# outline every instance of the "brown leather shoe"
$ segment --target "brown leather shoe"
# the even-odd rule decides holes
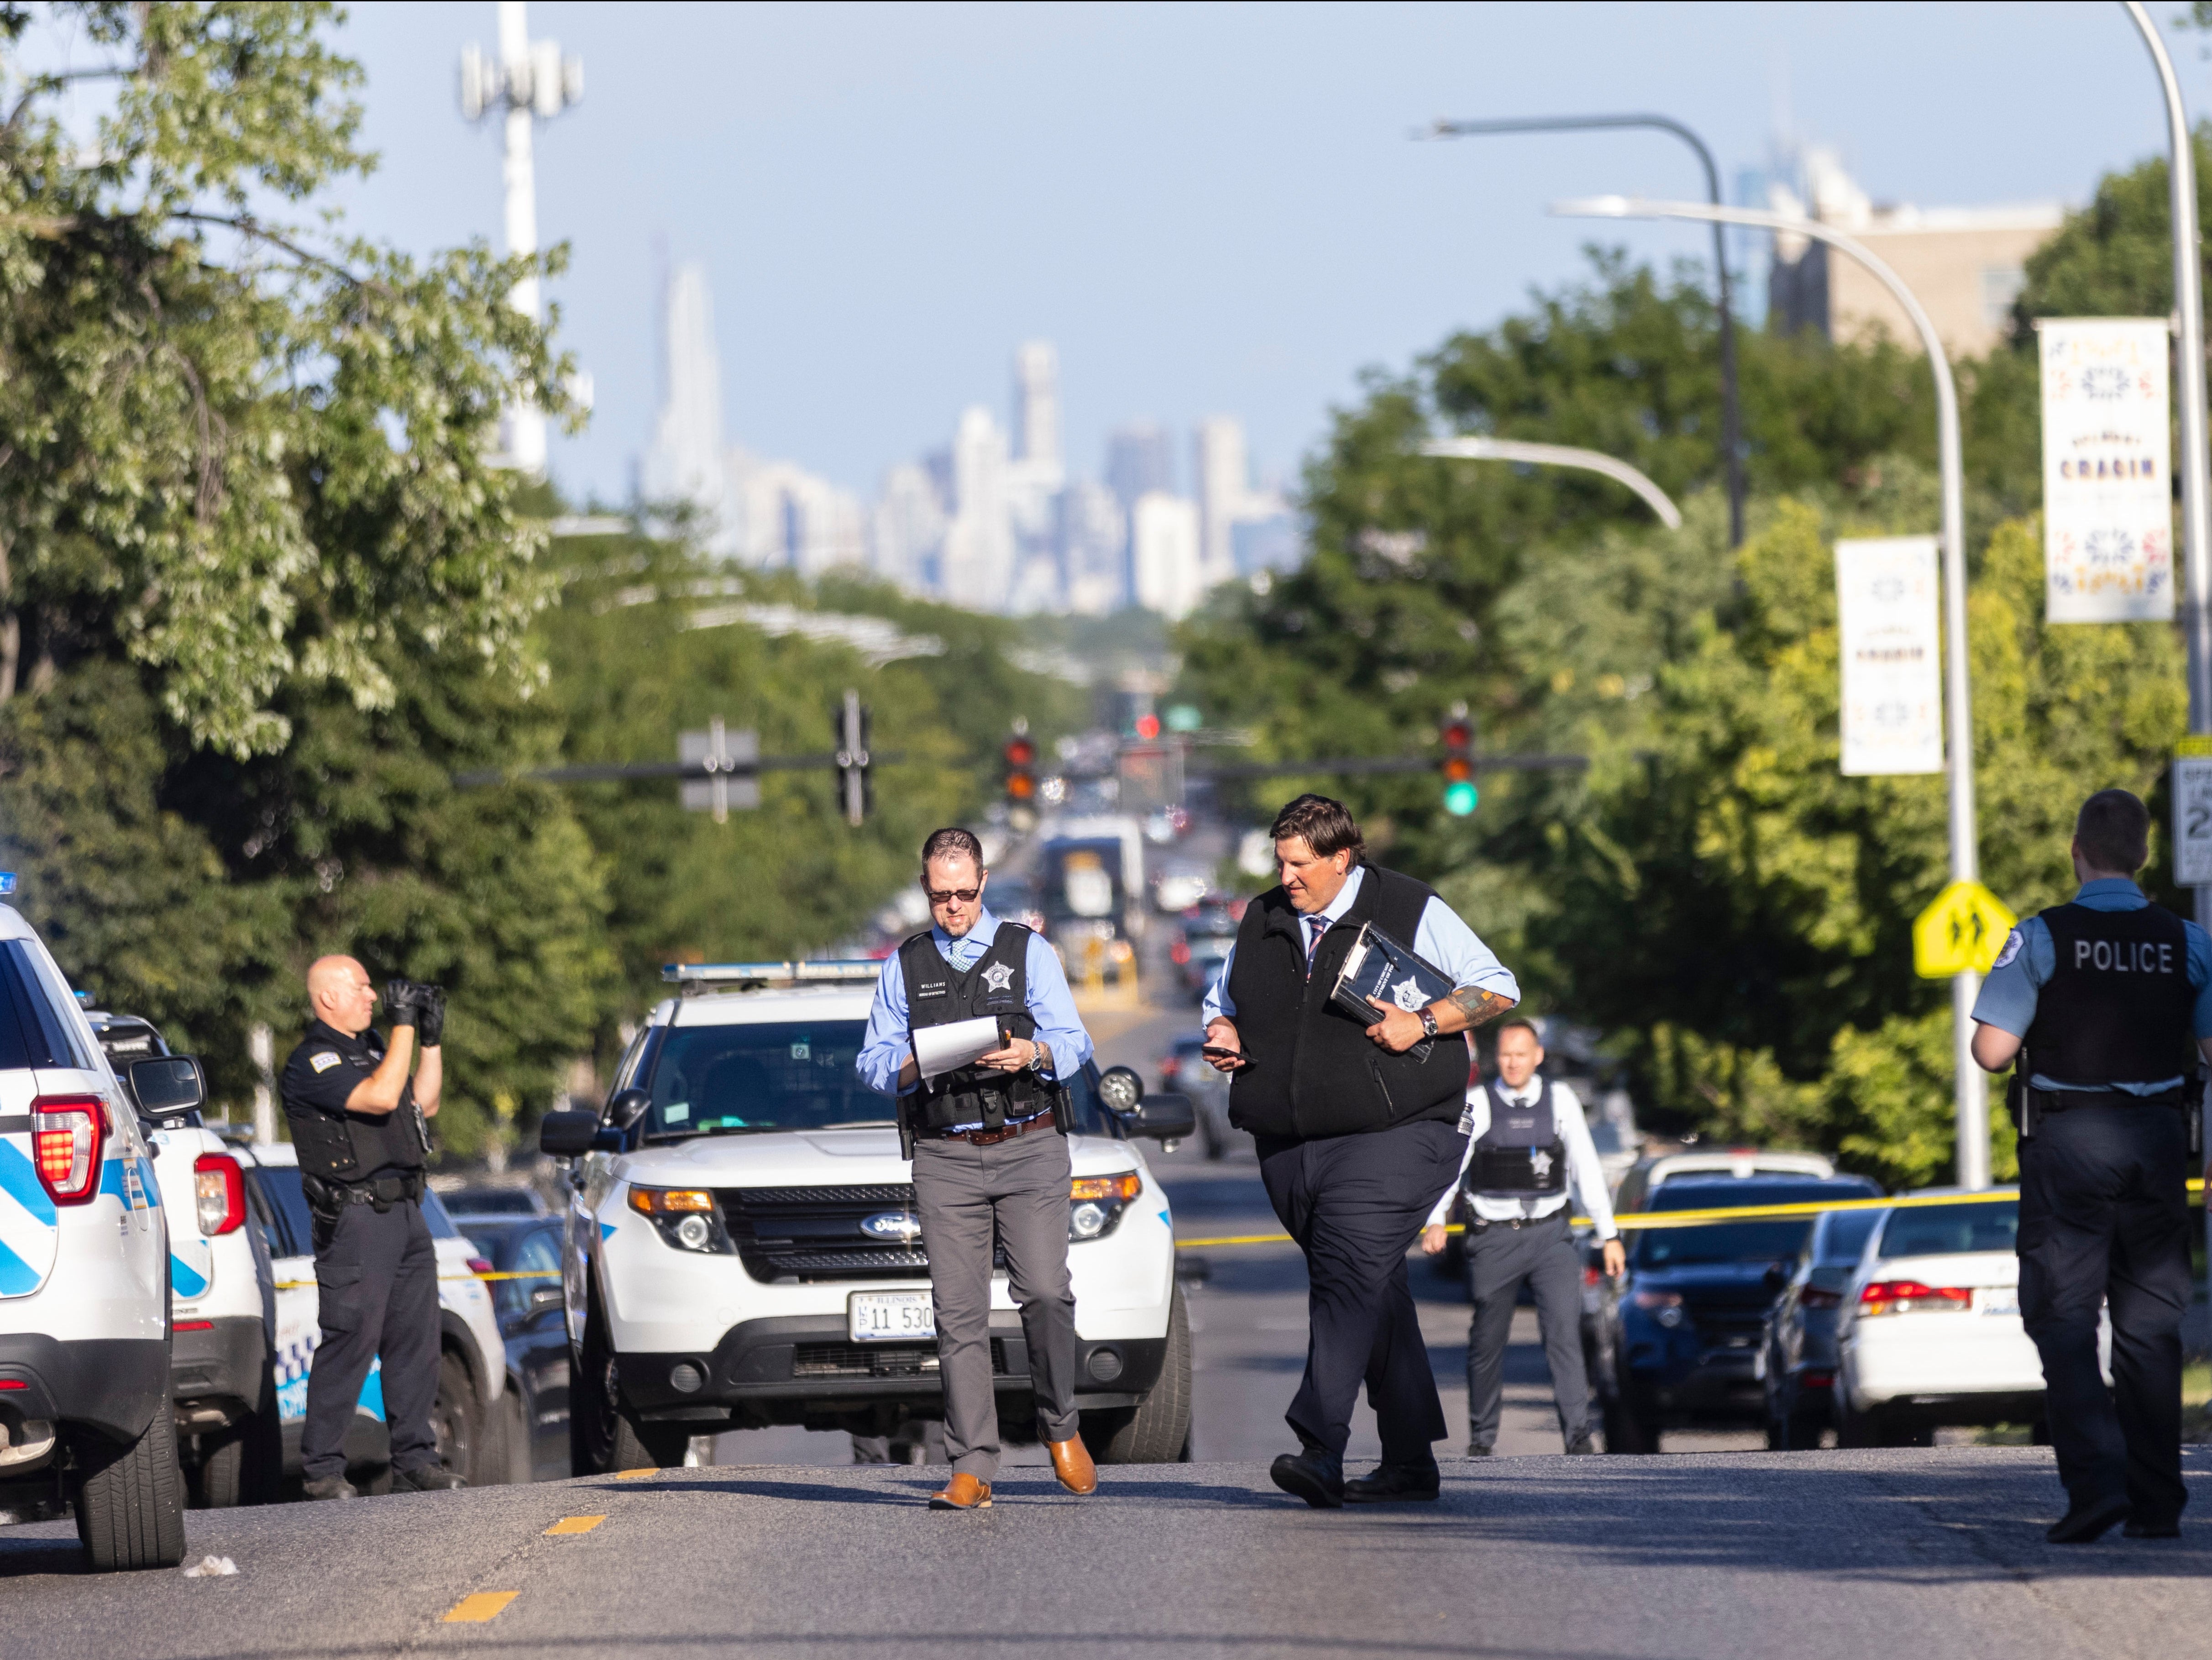
[[[1095,1464],[1084,1442],[1079,1437],[1048,1444],[1053,1466],[1062,1485],[1071,1493],[1079,1495],[1091,1494],[1097,1489],[1097,1476]]]
[[[933,1494],[929,1500],[929,1507],[937,1510],[969,1511],[991,1507],[991,1487],[971,1474],[962,1472],[954,1474],[945,1487]]]

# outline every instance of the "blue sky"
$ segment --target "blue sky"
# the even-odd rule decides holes
[[[1370,365],[1399,369],[1455,329],[1487,327],[1539,287],[1576,276],[1593,228],[1547,219],[1548,200],[1606,192],[1694,195],[1701,182],[1686,149],[1650,133],[1412,143],[1407,132],[1434,117],[1659,110],[1701,131],[1728,174],[1762,161],[1778,122],[1836,148],[1873,197],[1942,206],[2087,196],[2099,175],[2165,147],[2150,63],[2120,7],[2108,4],[948,6],[534,4],[531,33],[584,58],[586,100],[538,131],[540,234],[573,245],[572,271],[550,290],[598,392],[590,431],[554,442],[554,475],[572,496],[623,501],[657,404],[657,274],[662,257],[704,260],[713,281],[730,437],[870,495],[884,466],[944,443],[966,404],[1006,410],[1013,345],[1034,336],[1058,344],[1070,464],[1095,476],[1110,427],[1141,416],[1172,425],[1186,481],[1189,425],[1212,412],[1242,417],[1261,467],[1291,476]],[[499,135],[463,124],[454,98],[459,48],[497,38],[492,3],[356,5],[340,38],[367,68],[368,139],[384,158],[372,179],[343,192],[352,228],[421,250],[501,234]],[[1695,228],[1637,225],[1603,233],[1653,259],[1701,252]],[[2212,108],[2212,69],[2192,36],[2169,37],[2194,117]]]

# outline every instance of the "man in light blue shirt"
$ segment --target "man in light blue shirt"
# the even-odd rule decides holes
[[[1096,1491],[1097,1471],[1080,1437],[1076,1404],[1074,1302],[1067,1262],[1071,1158],[1054,1112],[1058,1083],[1081,1069],[1092,1052],[1055,953],[1027,927],[995,920],[981,902],[988,879],[979,840],[957,826],[934,831],[922,847],[922,880],[934,924],[885,961],[855,1068],[870,1088],[902,1098],[902,1132],[910,1139],[915,1210],[930,1274],[951,1479],[929,1499],[933,1510],[988,1508],[1000,1449],[989,1330],[994,1245],[1004,1247],[1011,1298],[1020,1308],[1040,1433],[1062,1486],[1079,1495]],[[923,1077],[913,1031],[979,1025],[991,1046],[969,1064]]]

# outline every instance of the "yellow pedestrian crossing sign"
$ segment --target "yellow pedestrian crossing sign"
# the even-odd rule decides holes
[[[1912,931],[1915,972],[1923,978],[1946,979],[1965,971],[1988,974],[2017,918],[1990,890],[1977,881],[1961,880],[1951,883],[1915,921]]]

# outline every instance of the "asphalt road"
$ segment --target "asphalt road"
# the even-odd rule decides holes
[[[2051,1548],[2039,1536],[2056,1492],[2048,1456],[2035,1449],[1954,1448],[1911,1452],[1690,1455],[1662,1458],[1449,1460],[1439,1503],[1316,1513],[1275,1492],[1255,1462],[1206,1463],[1112,1472],[1095,1498],[1071,1499],[1039,1470],[1010,1473],[991,1511],[957,1516],[923,1509],[932,1473],[901,1468],[718,1467],[465,1493],[193,1515],[191,1548],[234,1560],[235,1577],[188,1579],[174,1570],[104,1578],[84,1575],[66,1523],[0,1531],[7,1652],[47,1660],[412,1655],[912,1657],[1003,1654],[1273,1656],[1763,1657],[1803,1653],[1893,1660],[1901,1649],[1952,1660],[2172,1656],[2201,1646],[2212,1522],[2194,1523],[2179,1541]],[[2192,1449],[2190,1481],[2199,1510],[2212,1496],[2212,1454]]]

